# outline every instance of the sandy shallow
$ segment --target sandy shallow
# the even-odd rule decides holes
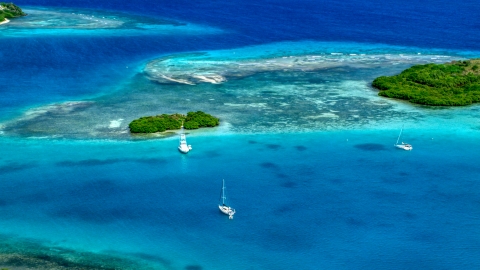
[[[0,22],[0,26],[2,24],[5,24],[11,22],[7,19],[3,20],[5,21]]]

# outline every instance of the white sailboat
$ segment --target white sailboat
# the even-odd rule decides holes
[[[233,215],[235,214],[235,209],[234,209],[229,206],[225,204],[226,199],[225,190],[225,184],[223,179],[222,181],[222,190],[221,194],[222,204],[219,204],[218,206],[221,212],[229,216],[229,219],[233,219]]]
[[[400,149],[406,150],[409,151],[413,149],[412,145],[402,142],[400,145],[399,142],[400,138],[403,131],[403,125],[402,128],[398,137],[397,140],[396,144],[394,146]]]
[[[187,153],[192,149],[191,145],[187,145],[186,138],[186,136],[183,131],[183,127],[182,125],[182,130],[180,136],[180,140],[179,144],[178,149],[181,153]]]

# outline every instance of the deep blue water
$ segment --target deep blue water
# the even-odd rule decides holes
[[[475,19],[480,12],[477,1],[462,1],[462,3],[454,3],[450,1],[404,1],[400,2],[392,0],[382,1],[313,1],[309,0],[291,1],[220,1],[159,1],[153,4],[149,1],[82,1],[22,1],[18,4],[53,6],[66,6],[111,9],[153,15],[217,26],[234,31],[240,38],[234,43],[229,43],[230,47],[248,43],[262,43],[275,41],[313,39],[327,41],[354,41],[417,46],[431,48],[479,49],[478,48],[480,24]]]
[[[425,115],[408,118],[404,139],[415,146],[411,153],[392,148],[401,124],[374,121],[360,129],[315,130],[303,133],[286,132],[251,134],[225,134],[220,131],[188,135],[194,150],[186,156],[176,152],[176,139],[152,140],[80,140],[0,136],[0,234],[6,238],[19,237],[48,248],[56,247],[132,258],[158,269],[480,269],[480,205],[478,155],[478,106],[440,111],[451,116],[437,117],[436,111],[415,107]],[[147,34],[125,35],[72,35],[68,34],[0,37],[0,122],[20,116],[27,109],[51,103],[113,95],[122,96],[148,61],[160,56],[182,52],[224,50],[276,42],[309,40],[331,42],[333,53],[343,44],[356,44],[365,50],[377,43],[424,51],[438,49],[452,55],[466,55],[480,51],[480,8],[477,1],[299,1],[60,1],[16,1],[17,5],[80,8],[126,12],[142,16],[165,18],[219,29],[224,32],[214,34],[164,35]],[[222,179],[226,180],[229,200],[238,211],[233,221],[218,213],[217,206]],[[229,84],[208,88],[183,88],[177,91],[210,91],[228,96]],[[235,88],[254,92],[256,77],[235,81]],[[383,71],[373,69],[352,74],[349,80],[365,74],[369,78]],[[258,84],[267,85],[274,74],[266,74]],[[163,88],[147,84],[153,93]]]
[[[40,102],[58,101],[72,96],[93,94],[98,91],[91,87],[100,88],[126,74],[118,68],[159,55],[173,52],[233,48],[249,45],[283,41],[311,40],[380,43],[428,48],[439,48],[461,50],[478,50],[480,23],[475,19],[480,12],[476,1],[462,1],[461,5],[448,1],[409,1],[400,3],[396,1],[231,1],[202,1],[198,2],[184,1],[161,1],[154,4],[148,1],[41,1],[19,1],[17,5],[72,7],[113,10],[196,23],[224,29],[229,34],[186,37],[169,36],[165,37],[152,36],[122,37],[82,37],[62,36],[54,38],[40,37],[3,40],[0,44],[0,59],[4,64],[0,69],[4,75],[0,77],[3,97],[1,101],[2,108],[29,105]],[[23,98],[15,98],[21,92]]]

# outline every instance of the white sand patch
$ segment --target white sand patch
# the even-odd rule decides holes
[[[219,75],[194,75],[191,77],[193,77],[199,80],[199,81],[212,83],[213,84],[219,84],[226,81],[227,80],[223,77]]]
[[[240,104],[228,103],[224,103],[225,106],[239,107],[243,107],[247,105],[245,104]]]
[[[312,116],[308,116],[302,118],[306,119],[311,119],[328,118],[339,118],[339,116],[333,113],[321,113],[323,114]]]
[[[187,80],[183,79],[175,79],[171,77],[166,76],[162,74],[161,73],[160,77],[166,80],[179,83],[183,84],[194,85],[195,85],[195,84]]]
[[[5,18],[4,21],[0,22],[0,26],[1,24],[5,24],[11,21],[9,21],[9,20]]]
[[[111,120],[110,123],[109,128],[118,128],[122,125],[121,124],[124,119],[119,119],[115,120]]]
[[[263,108],[267,107],[267,104],[265,103],[258,103],[242,104],[228,103],[224,103],[225,106],[240,107],[250,107],[259,108]]]

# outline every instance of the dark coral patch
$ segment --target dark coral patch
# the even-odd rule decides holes
[[[275,144],[266,144],[267,148],[272,149],[277,149],[281,147],[281,145]]]
[[[148,158],[137,159],[129,158],[116,158],[112,159],[89,159],[77,161],[61,161],[56,163],[57,166],[61,167],[65,167],[88,166],[96,166],[109,165],[118,163],[123,162],[133,162],[145,164],[154,165],[165,162],[166,161],[162,159]]]
[[[202,270],[203,268],[201,266],[197,265],[189,265],[185,267],[185,270]]]
[[[297,185],[298,184],[292,181],[287,181],[283,183],[282,182],[281,186],[287,188],[295,188]]]
[[[299,151],[303,151],[307,150],[307,147],[299,145],[300,146],[295,146],[295,148]]]
[[[220,157],[222,155],[217,151],[206,151],[205,154],[207,157],[212,158]]]
[[[37,164],[33,163],[22,163],[13,162],[6,164],[7,165],[0,166],[0,174],[4,174],[13,172],[25,170],[37,166]]]
[[[108,224],[120,220],[137,220],[147,216],[144,210],[139,211],[125,206],[123,207],[110,208],[92,207],[90,204],[90,207],[71,207],[67,209],[63,209],[52,213],[52,216],[69,219],[76,219],[81,221],[86,222],[97,224]]]
[[[386,150],[385,146],[381,144],[371,143],[366,143],[364,144],[358,144],[353,147],[355,147],[361,150],[368,151],[382,151]]]
[[[264,162],[260,164],[261,167],[270,169],[277,168],[278,168],[278,165],[275,164],[270,162]]]
[[[359,227],[364,226],[367,224],[362,220],[351,217],[350,217],[346,219],[346,223],[349,225],[356,227]]]

